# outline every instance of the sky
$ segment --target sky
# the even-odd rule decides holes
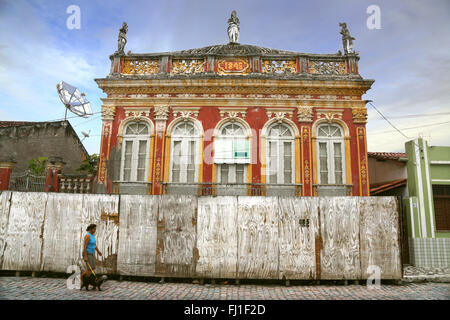
[[[89,153],[99,153],[101,129],[101,99],[106,96],[93,80],[108,76],[110,68],[109,56],[117,49],[117,35],[124,20],[128,25],[126,52],[145,53],[174,51],[228,43],[227,22],[232,10],[236,10],[240,21],[240,43],[307,53],[335,53],[339,50],[343,51],[339,23],[346,22],[352,36],[356,38],[353,48],[360,53],[359,72],[364,79],[375,79],[375,84],[362,98],[369,101],[399,129],[406,137],[394,129],[372,106],[368,105],[367,141],[369,152],[404,152],[405,141],[422,136],[432,145],[450,145],[450,0],[400,0],[394,1],[356,0],[314,1],[292,0],[182,0],[161,1],[116,0],[102,1],[50,0],[42,1],[0,0],[0,121],[50,121],[64,118],[65,110],[56,92],[56,84],[63,80],[79,88],[91,102],[94,115],[86,119],[68,113],[69,120],[82,140],[81,130],[91,135],[82,141]],[[368,29],[367,21],[374,12],[367,13],[367,7],[377,5],[380,9],[381,29]],[[71,4],[80,7],[80,29],[69,29],[66,22],[73,12],[66,13]]]

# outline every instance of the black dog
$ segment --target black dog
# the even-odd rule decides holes
[[[96,278],[92,273],[89,277],[85,276],[84,275],[81,279],[81,285],[80,289],[81,291],[83,287],[86,287],[86,290],[89,291],[89,285],[92,285],[94,290],[96,289],[94,288],[98,288],[99,291],[102,291],[100,287],[101,286],[103,282],[107,280],[107,276],[106,275],[100,276],[102,277]]]

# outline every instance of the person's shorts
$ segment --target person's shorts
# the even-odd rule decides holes
[[[87,252],[87,256],[89,265],[86,263],[87,270],[91,271],[90,270],[89,266],[90,264],[90,267],[94,270],[96,266],[96,260],[94,254],[88,253]]]

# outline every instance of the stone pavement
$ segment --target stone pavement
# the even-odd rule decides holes
[[[57,299],[70,300],[166,300],[296,300],[339,300],[343,299],[350,300],[385,300],[389,299],[398,300],[450,300],[450,284],[425,282],[421,283],[408,283],[400,285],[384,284],[377,288],[370,289],[364,285],[351,284],[346,286],[342,285],[293,285],[288,287],[280,285],[267,284],[263,285],[243,284],[239,285],[229,284],[206,285],[182,283],[169,283],[161,284],[154,282],[121,281],[109,280],[103,284],[101,292],[75,289],[71,290],[67,288],[66,279],[62,278],[18,277],[0,277],[0,300],[7,300],[53,300]]]

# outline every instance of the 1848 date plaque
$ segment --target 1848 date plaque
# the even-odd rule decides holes
[[[235,58],[233,59],[219,59],[218,62],[218,74],[224,75],[237,74],[248,74],[250,70],[250,65],[248,59],[240,58]]]

